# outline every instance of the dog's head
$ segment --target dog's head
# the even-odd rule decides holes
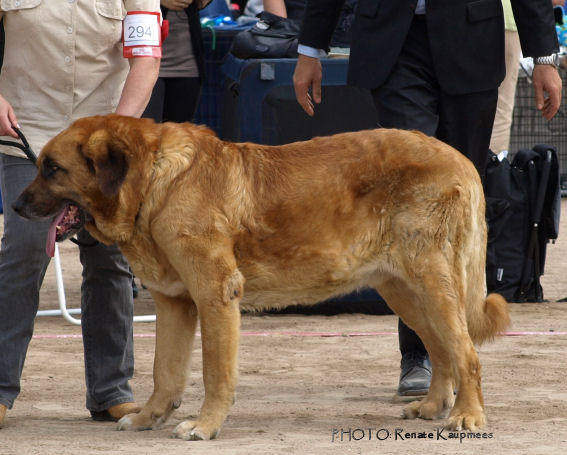
[[[54,217],[48,240],[48,254],[54,247],[54,241],[67,239],[87,224],[91,233],[104,242],[109,243],[122,240],[130,234],[140,199],[140,189],[152,158],[151,151],[156,150],[158,141],[157,126],[150,120],[111,115],[82,118],[48,142],[37,159],[38,174],[13,205],[13,209],[23,217],[34,220]]]

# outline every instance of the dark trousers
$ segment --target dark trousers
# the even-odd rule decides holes
[[[186,77],[166,77],[168,78],[159,77],[154,86],[150,100],[142,117],[147,118],[152,118],[157,122],[164,122],[168,121],[177,122],[183,122],[192,121],[196,111],[200,97],[201,89],[201,80],[197,77],[190,78]]]
[[[438,83],[435,67],[430,51],[426,20],[424,16],[416,16],[411,27],[397,63],[385,83],[372,91],[380,126],[388,128],[415,129],[437,138],[452,146],[469,158],[475,165],[482,178],[487,159],[496,108],[498,89],[474,93],[456,95],[445,93]],[[400,320],[399,325],[399,340],[401,353],[412,351],[426,351],[419,337]],[[450,55],[444,57],[451,59]]]

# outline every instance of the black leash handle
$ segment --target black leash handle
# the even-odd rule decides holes
[[[22,132],[16,127],[11,127],[17,134],[22,143],[11,141],[0,140],[0,144],[15,147],[20,149],[32,163],[36,164],[37,158],[26,139]]]

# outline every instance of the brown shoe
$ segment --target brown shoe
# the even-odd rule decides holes
[[[128,402],[126,403],[122,403],[111,407],[106,410],[102,411],[91,411],[92,419],[95,421],[111,421],[115,422],[119,420],[124,416],[131,413],[137,413],[142,409],[134,402]]]
[[[0,404],[0,428],[2,428],[4,422],[5,414],[6,416],[7,407],[4,405]]]

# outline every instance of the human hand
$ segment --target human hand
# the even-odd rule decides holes
[[[322,67],[319,59],[301,54],[299,53],[293,77],[294,87],[297,101],[309,116],[314,116],[314,102],[318,104],[321,102],[321,91]]]
[[[184,9],[190,5],[193,1],[194,0],[161,0],[160,4],[169,9],[177,11],[180,11]]]
[[[533,70],[532,77],[535,94],[536,108],[541,111],[543,116],[546,120],[550,120],[557,112],[561,103],[562,85],[562,80],[556,68],[552,65],[540,64],[535,64]]]
[[[10,136],[15,138],[19,137],[12,127],[14,126],[19,128],[19,127],[15,113],[11,105],[0,95],[0,136]]]

